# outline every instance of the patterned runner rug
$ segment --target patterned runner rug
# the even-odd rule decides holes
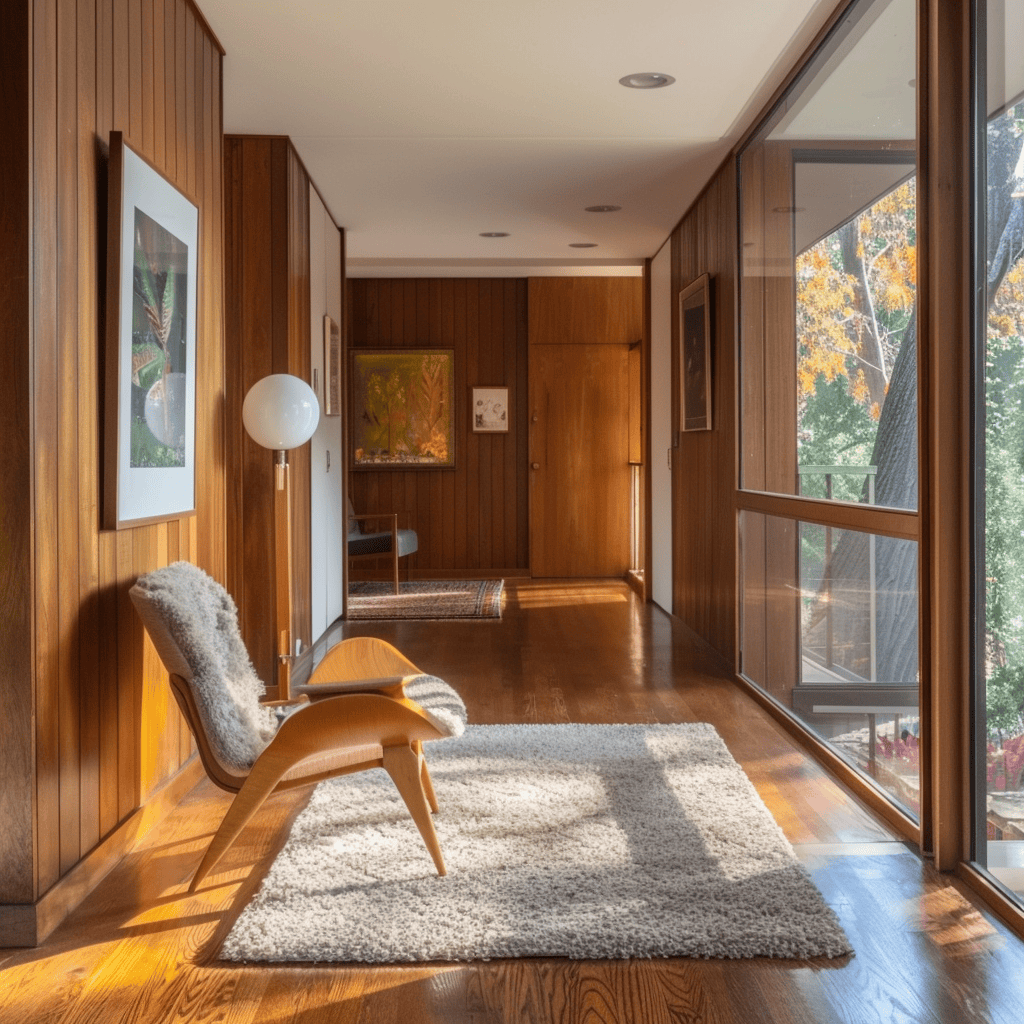
[[[383,771],[360,772],[318,785],[258,892],[236,921],[220,957],[235,961],[409,962],[540,956],[579,958],[674,957],[839,957],[852,951],[842,927],[744,772],[711,725],[562,725],[468,726],[463,736],[427,744],[427,756],[440,807],[434,819],[449,874],[440,878],[394,785]]]
[[[392,582],[382,581],[356,581],[349,584],[348,618],[360,620],[401,619],[500,619],[504,594],[504,580],[475,580],[471,581],[422,581],[400,582],[400,594],[394,595]]]

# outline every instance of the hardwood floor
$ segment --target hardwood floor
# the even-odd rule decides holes
[[[423,669],[443,676],[462,691],[474,723],[712,721],[744,768],[847,929],[857,954],[839,962],[658,960],[617,962],[544,959],[393,967],[263,965],[243,968],[217,962],[219,942],[262,877],[308,792],[272,797],[201,891],[188,896],[186,884],[229,799],[205,781],[150,833],[39,950],[0,950],[0,1024],[170,1021],[291,1024],[486,1024],[490,1022],[621,1024],[699,1022],[1017,1022],[1024,1004],[1024,945],[973,904],[958,881],[933,871],[788,739],[785,733],[729,681],[718,658],[660,610],[642,604],[624,583],[511,582],[502,623],[363,623],[340,626],[337,635],[374,634],[392,641]]]

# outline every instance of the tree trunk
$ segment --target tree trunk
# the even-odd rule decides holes
[[[876,680],[888,683],[913,683],[918,677],[918,611],[917,545],[913,542],[876,536],[874,560]],[[877,471],[875,478],[875,504],[883,506],[914,510],[918,508],[916,310],[905,328],[879,424],[872,459]],[[871,559],[869,534],[844,530],[826,568],[821,594],[828,583],[834,596],[832,602],[834,660],[838,665],[866,679],[871,677]],[[819,645],[824,627],[824,605],[820,602],[810,631]]]
[[[844,272],[854,280],[854,305],[859,316],[848,328],[856,345],[858,368],[863,371],[870,397],[870,403],[882,410],[886,397],[886,387],[888,380],[883,351],[867,278],[867,270],[863,256],[859,249],[861,242],[857,217],[840,227],[837,233],[839,240]]]

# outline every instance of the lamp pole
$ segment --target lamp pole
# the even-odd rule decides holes
[[[292,629],[292,528],[289,466],[287,452],[306,443],[316,430],[320,413],[318,397],[305,381],[290,374],[272,374],[254,384],[245,397],[242,413],[246,430],[257,444],[274,451],[275,631],[277,652],[276,665],[276,681],[280,700],[290,699],[290,671],[293,652]]]

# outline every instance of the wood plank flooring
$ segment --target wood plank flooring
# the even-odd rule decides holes
[[[423,668],[445,677],[462,691],[474,722],[637,722],[712,721],[746,771],[847,929],[857,954],[840,962],[666,960],[613,962],[546,959],[397,967],[226,965],[216,961],[220,941],[266,870],[308,793],[283,794],[269,801],[210,882],[189,897],[186,884],[229,799],[205,781],[149,834],[39,950],[0,950],[0,1024],[173,1021],[278,1024],[488,1024],[492,1022],[609,1024],[889,1022],[1017,1022],[1024,1002],[1024,945],[973,904],[958,881],[933,871],[788,739],[785,733],[731,683],[717,657],[661,610],[643,606],[624,583],[511,583],[502,623],[363,623],[340,626],[335,635],[375,634],[389,639]]]

